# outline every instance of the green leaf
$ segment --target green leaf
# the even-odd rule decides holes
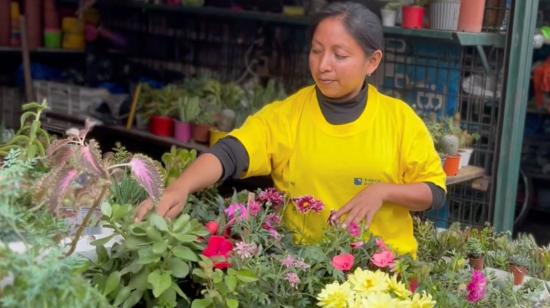
[[[148,286],[147,284],[147,280],[149,273],[148,269],[144,269],[130,279],[130,281],[128,285],[131,289],[135,289],[139,290],[144,291],[146,290]]]
[[[174,281],[171,287],[176,291],[176,292],[179,296],[183,298],[189,303],[189,299],[188,297]]]
[[[225,283],[228,288],[228,289],[230,292],[234,292],[236,288],[237,284],[237,279],[235,276],[231,275],[226,275],[225,278]]]
[[[186,277],[189,273],[190,269],[188,264],[185,262],[177,258],[173,257],[169,259],[168,263],[168,267],[174,277],[178,278],[182,278]]]
[[[241,281],[247,283],[253,282],[258,280],[257,278],[252,271],[248,270],[241,270],[236,273],[236,277]]]
[[[108,277],[106,281],[104,291],[104,295],[108,295],[113,291],[119,286],[121,277],[121,273],[118,271],[113,271]]]
[[[167,249],[168,245],[166,241],[160,241],[162,242],[158,242],[153,245],[152,248],[153,253],[158,254],[162,254]]]
[[[143,291],[141,290],[135,290],[131,292],[131,293],[124,303],[122,307],[125,308],[130,308],[135,306],[141,299],[143,295]]]
[[[199,260],[196,253],[188,247],[182,246],[178,246],[172,249],[172,250],[175,256],[183,260],[195,262],[198,262]]]
[[[98,264],[101,264],[108,261],[109,259],[109,257],[107,249],[102,245],[98,246],[97,245],[95,251],[96,249],[97,260]]]
[[[91,242],[91,245],[98,246],[102,246],[104,245],[115,236],[115,234],[111,234],[111,235],[95,240]]]
[[[197,299],[192,302],[191,308],[206,308],[212,305],[212,299],[208,298],[204,298],[206,299]]]
[[[181,214],[176,220],[173,225],[173,228],[174,232],[180,232],[183,228],[183,227],[187,225],[190,219],[190,216],[187,214]]]
[[[238,308],[239,304],[238,300],[234,299],[226,299],[226,303],[229,308]]]
[[[121,288],[118,293],[113,304],[113,306],[118,306],[122,304],[129,296],[131,291],[129,287],[125,286]]]
[[[125,218],[129,216],[132,209],[130,205],[123,205],[116,204],[112,205],[112,214],[111,219],[113,220],[117,220],[123,218]]]
[[[132,225],[131,227],[130,225],[130,229],[129,233],[132,235],[139,236],[144,236],[148,235],[146,233],[145,227],[144,229],[143,225]]]
[[[155,213],[152,213],[150,217],[150,220],[153,225],[159,230],[162,231],[168,231],[168,226],[164,218]]]
[[[171,277],[169,272],[163,271],[162,271],[158,269],[148,275],[147,281],[153,286],[153,295],[157,298],[163,294],[171,285],[172,282]]]
[[[222,271],[217,269],[214,273],[213,276],[213,281],[216,285],[217,284],[223,281],[223,273]]]
[[[129,237],[124,241],[124,245],[127,249],[132,251],[136,250],[140,250],[143,246],[148,246],[150,242],[150,241],[143,240],[135,237]]]
[[[162,236],[160,232],[152,226],[148,226],[146,229],[146,233],[149,239],[153,240],[154,241],[158,241],[162,240]]]
[[[183,234],[173,234],[174,238],[175,238],[179,241],[183,243],[188,243],[193,242],[197,240],[197,236],[193,235]]]
[[[155,263],[160,261],[160,256],[154,254],[150,248],[145,248],[147,249],[142,249],[138,251],[138,261],[136,261],[140,264],[146,264]]]
[[[133,262],[126,266],[121,270],[121,275],[126,275],[124,274],[131,273],[135,274],[137,273],[143,268],[143,264],[139,264],[138,261],[139,260],[134,260]]]
[[[108,217],[111,217],[112,213],[112,208],[110,204],[111,203],[105,202],[104,201],[101,205],[101,210],[102,214]]]

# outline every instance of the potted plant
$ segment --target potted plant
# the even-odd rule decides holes
[[[471,237],[467,240],[466,245],[466,252],[469,259],[469,262],[470,266],[476,270],[482,270],[484,265],[483,251],[481,243],[478,238],[472,237]]]
[[[522,284],[525,276],[528,272],[529,258],[521,254],[513,254],[509,260],[509,270],[513,276],[514,285],[518,285]]]
[[[142,95],[140,99],[141,111],[144,117],[149,119],[149,128],[150,132],[156,135],[166,137],[170,137],[173,135],[174,125],[172,116],[174,115],[176,108],[176,103],[179,98],[185,95],[183,90],[174,85],[169,85],[161,89],[152,89],[148,87],[144,87]]]
[[[450,118],[448,121],[448,128],[450,132],[454,135],[458,137],[459,141],[459,147],[458,151],[461,157],[460,168],[468,166],[473,152],[473,143],[479,139],[480,135],[476,133],[471,133],[466,130],[463,130],[460,125],[461,121],[460,113],[456,113],[454,117]]]
[[[462,0],[459,17],[458,26],[458,31],[467,32],[481,32],[482,28],[484,15],[485,11],[485,0]]]
[[[442,137],[441,142],[442,147],[445,154],[445,158],[443,166],[445,173],[449,176],[457,176],[460,166],[460,155],[458,151],[459,147],[459,139],[456,135],[452,134],[447,134]]]
[[[406,29],[419,29],[423,28],[424,19],[425,11],[425,6],[429,0],[414,0],[413,4],[407,5],[402,7],[402,14],[403,20],[401,26]]]
[[[401,0],[391,0],[380,10],[381,14],[381,17],[383,26],[390,27],[394,27],[396,24],[397,14],[398,10],[402,7],[403,4]]]
[[[437,30],[456,31],[458,26],[458,22],[460,10],[461,2],[460,0],[432,0],[430,7],[430,20],[431,28]]]
[[[199,116],[200,112],[199,102],[199,98],[195,96],[192,97],[188,96],[184,96],[179,99],[177,103],[179,114],[179,121],[176,121],[175,126],[175,132],[174,136],[176,140],[183,142],[188,142],[191,138],[191,123]]]
[[[215,113],[205,107],[197,117],[192,125],[192,139],[197,142],[202,143],[209,143],[210,130],[214,122],[215,124]]]

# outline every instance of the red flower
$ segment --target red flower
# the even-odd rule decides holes
[[[220,269],[225,269],[231,266],[227,261],[228,257],[231,252],[233,248],[232,242],[221,236],[211,236],[208,241],[207,247],[203,250],[202,254],[207,257],[214,261],[214,267]]]
[[[394,265],[394,256],[392,252],[390,251],[383,251],[378,253],[377,253],[372,256],[371,261],[374,265],[380,268],[391,267]]]
[[[344,253],[334,257],[333,258],[331,263],[334,268],[341,271],[348,271],[352,269],[354,262],[354,257],[353,255]]]
[[[295,204],[296,210],[302,214],[305,214],[311,212],[320,213],[324,208],[324,204],[320,201],[316,199],[311,196],[302,196],[304,197],[294,198],[293,200]]]
[[[413,279],[409,280],[409,291],[413,292],[412,293],[416,292],[416,290],[418,287],[418,282],[416,278],[411,278]]]
[[[208,221],[210,222],[206,223],[205,227],[211,235],[213,235],[217,234],[218,227],[218,223],[214,221]]]

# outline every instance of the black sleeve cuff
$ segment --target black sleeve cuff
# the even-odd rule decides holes
[[[431,208],[435,210],[443,208],[446,202],[446,198],[445,191],[440,187],[430,182],[426,182],[426,183],[429,187],[432,193],[432,206]]]

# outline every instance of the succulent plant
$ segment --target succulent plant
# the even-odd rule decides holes
[[[179,114],[179,119],[181,122],[185,122],[189,123],[194,121],[199,115],[201,111],[200,109],[199,98],[195,96],[191,97],[187,95],[179,98],[177,103]]]
[[[478,239],[474,237],[470,237],[467,241],[466,246],[466,251],[468,256],[472,258],[480,258],[483,254],[483,249],[481,243]]]
[[[511,255],[509,259],[509,263],[510,265],[514,265],[519,267],[528,268],[530,263],[530,261],[528,257],[524,255],[520,254],[513,254],[515,255]]]
[[[441,140],[441,145],[444,151],[447,155],[456,155],[458,154],[459,144],[459,138],[454,135],[448,134],[444,136],[443,136]]]

